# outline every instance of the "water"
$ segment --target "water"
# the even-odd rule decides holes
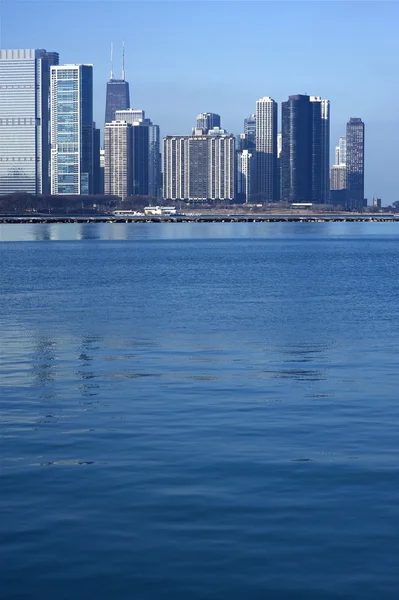
[[[11,225],[0,228],[2,276],[1,344],[2,376],[0,436],[1,464],[0,524],[1,536],[0,598],[8,599],[220,600],[225,599],[397,599],[399,584],[398,356],[399,352],[399,225],[386,223],[264,224]]]

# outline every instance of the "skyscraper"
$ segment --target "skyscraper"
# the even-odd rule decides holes
[[[216,127],[209,131],[207,135],[202,134],[181,136],[167,136],[164,140],[164,171],[163,190],[164,198],[169,201],[183,200],[195,202],[207,202],[230,201],[234,200],[235,174],[235,137]]]
[[[15,192],[27,192],[33,194],[44,194],[49,192],[49,104],[50,64],[58,62],[58,54],[41,49],[14,49],[9,50],[0,50],[0,194],[7,194]]]
[[[148,179],[148,195],[154,198],[161,198],[161,165],[160,142],[160,129],[158,125],[154,125],[151,121],[148,126],[149,132],[149,156]]]
[[[76,195],[93,193],[93,65],[61,65],[63,66],[51,66],[51,193],[55,195],[71,194]]]
[[[330,101],[317,96],[311,96],[310,99],[312,110],[312,201],[319,203],[328,203],[329,199],[329,176],[330,154]]]
[[[105,124],[116,119],[116,110],[123,110],[129,108],[130,102],[129,83],[125,79],[124,50],[124,44],[123,46],[122,69],[122,75],[121,79],[114,79],[113,62],[113,47],[111,44],[111,67],[110,80],[107,82],[106,95]]]
[[[117,196],[124,200],[128,196],[132,194],[132,134],[133,126],[125,121],[114,121],[105,125],[104,136],[104,151],[105,155],[104,178],[104,182],[105,194]]]
[[[364,201],[364,160],[365,138],[365,127],[363,121],[359,118],[351,118],[346,126],[346,170],[348,197],[348,207],[354,209],[362,209]]]
[[[215,127],[220,128],[221,124],[221,120],[220,115],[213,113],[201,113],[197,115],[196,126],[197,129],[202,129],[205,134],[211,129]]]
[[[277,190],[277,103],[269,97],[260,98],[256,103],[256,200],[262,202],[273,202],[278,197]]]
[[[328,201],[329,195],[329,101],[316,97],[311,97],[304,95],[295,95],[289,97],[288,101],[282,103],[282,126],[281,181],[282,199],[288,202],[308,202],[323,203]]]
[[[143,110],[127,109],[126,110],[116,111],[116,120],[124,120],[132,126],[132,195],[149,195],[149,155],[150,151],[149,144],[149,129],[148,124],[150,121],[144,118],[145,114]]]
[[[103,184],[103,180],[101,172],[100,163],[100,151],[101,147],[100,136],[100,129],[95,127],[97,126],[93,122],[93,187],[93,194],[100,194],[104,193]]]
[[[252,201],[253,189],[254,154],[249,149],[244,149],[244,150],[237,152],[237,199],[244,203],[248,203]]]

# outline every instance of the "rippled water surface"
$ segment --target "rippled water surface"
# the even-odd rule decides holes
[[[399,225],[386,223],[238,224],[2,225],[0,231],[2,309],[0,314],[2,378],[0,425],[0,527],[1,537],[0,598],[5,599],[229,600],[254,599],[397,599],[399,592],[399,430]]]

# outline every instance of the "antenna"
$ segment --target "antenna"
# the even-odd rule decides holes
[[[124,82],[125,78],[125,50],[124,41],[122,44],[122,79]]]
[[[113,62],[113,44],[111,41],[111,66],[110,79],[112,80],[114,79]]]

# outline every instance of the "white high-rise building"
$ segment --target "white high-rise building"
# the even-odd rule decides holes
[[[163,194],[165,199],[169,201],[183,200],[197,202],[207,202],[230,201],[234,200],[235,166],[235,141],[234,136],[228,134],[222,129],[214,128],[206,135],[167,136],[164,140],[164,173]]]
[[[51,66],[50,116],[51,144],[51,193],[55,195],[72,195],[91,194],[93,189],[93,65],[83,65],[78,65]]]
[[[256,101],[256,200],[263,202],[272,202],[277,199],[278,195],[277,188],[277,104],[271,97],[264,97]]]
[[[320,166],[320,188],[321,194],[320,201],[323,203],[328,203],[329,199],[330,181],[330,168],[329,170],[330,162],[330,101],[317,96],[310,96],[310,102],[315,102],[320,103],[321,122],[320,141],[320,157],[321,161]],[[318,169],[315,169],[316,174]]]
[[[252,199],[253,187],[253,178],[254,156],[249,150],[245,149],[237,153],[237,192],[238,198],[242,199],[246,203],[250,203]]]
[[[331,167],[330,172],[330,189],[333,191],[342,190],[346,189],[346,164],[336,164]]]
[[[104,156],[105,160],[104,171],[104,188],[105,194],[120,197],[123,201],[128,196],[132,194],[132,125],[124,121],[113,121],[110,123],[106,123],[104,131]]]
[[[0,195],[16,192],[26,192],[34,195],[49,193],[49,102],[50,66],[58,63],[58,54],[41,49],[2,49],[0,53]]]

